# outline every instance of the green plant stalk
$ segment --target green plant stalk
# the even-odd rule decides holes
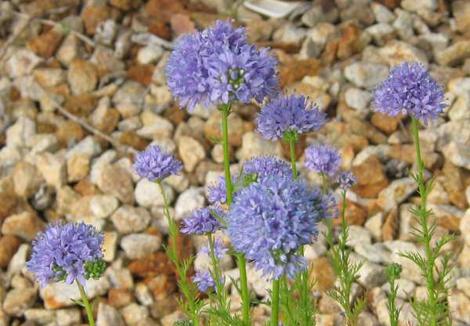
[[[398,309],[396,305],[396,301],[398,289],[398,287],[395,282],[395,278],[391,278],[389,281],[390,289],[390,293],[387,299],[387,306],[389,314],[390,326],[398,326],[399,324],[399,320],[400,310]]]
[[[215,240],[212,234],[209,233],[207,236],[208,238],[210,252],[210,256],[212,267],[212,272],[214,280],[216,287],[216,297],[218,302],[219,308],[225,310],[225,312],[230,312],[230,307],[228,306],[228,302],[224,288],[224,284],[222,282],[222,275],[220,267],[219,261],[216,256],[215,251]]]
[[[79,282],[80,281],[76,281],[76,283],[80,293],[82,303],[87,315],[89,326],[95,326],[95,322],[94,320],[92,307],[88,299],[86,292],[84,288]]]
[[[309,282],[309,275],[308,270],[300,272],[297,278],[295,279],[293,287],[298,290],[299,300],[298,308],[301,312],[300,316],[298,316],[302,325],[315,325],[315,314],[314,303],[310,291],[311,288]],[[295,147],[298,138],[296,134],[290,137],[287,137],[287,141],[289,145],[291,167],[294,180],[298,178],[298,173],[296,163],[296,156]],[[304,245],[299,250],[300,255],[303,256],[304,254]],[[281,288],[288,290],[288,286],[287,286]],[[286,284],[287,285],[287,280],[285,280]]]
[[[343,189],[342,194],[341,219],[341,231],[339,237],[338,244],[334,246],[333,225],[331,221],[327,222],[328,231],[327,236],[327,240],[330,247],[330,256],[333,268],[339,280],[339,286],[330,292],[330,296],[343,308],[348,326],[356,326],[359,314],[363,310],[365,303],[362,299],[355,303],[351,301],[352,287],[358,276],[358,272],[361,268],[361,264],[352,264],[350,261],[350,252],[347,247],[347,243],[349,235],[349,228],[345,217],[346,209],[346,191]]]
[[[278,326],[279,322],[279,296],[280,284],[280,280],[276,279],[272,281],[272,290],[271,297],[272,295],[271,302],[271,326]]]
[[[185,264],[180,261],[178,253],[177,242],[179,235],[179,230],[174,219],[171,216],[169,208],[169,201],[160,179],[157,182],[163,198],[164,205],[163,209],[165,217],[166,217],[169,229],[169,245],[167,248],[167,254],[174,265],[179,279],[179,286],[187,302],[187,309],[185,309],[192,321],[194,326],[199,326],[199,321],[198,310],[196,302],[196,292],[193,285],[188,280],[188,272],[189,264]]]
[[[439,302],[439,294],[437,288],[438,285],[434,277],[435,261],[439,254],[440,248],[436,250],[436,249],[432,247],[431,243],[435,228],[430,224],[429,219],[430,214],[427,209],[427,199],[430,189],[430,188],[426,183],[424,176],[424,162],[422,158],[419,134],[419,123],[417,119],[412,118],[411,123],[411,128],[416,154],[417,171],[415,177],[418,186],[418,190],[420,197],[420,202],[416,211],[415,210],[420,228],[420,233],[421,241],[424,246],[424,273],[426,281],[427,293],[427,301],[429,317],[429,326],[435,326],[440,325],[439,309],[437,309]]]
[[[223,144],[224,166],[224,171],[225,177],[227,205],[230,206],[233,200],[233,186],[231,176],[230,167],[228,127],[228,118],[231,106],[229,103],[221,107],[222,119],[222,140]],[[248,282],[246,264],[246,259],[244,255],[240,253],[236,255],[240,276],[240,284],[242,304],[242,318],[245,325],[250,325],[250,296],[248,288]]]

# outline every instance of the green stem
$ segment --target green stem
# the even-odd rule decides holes
[[[296,157],[295,148],[296,142],[295,138],[292,137],[288,142],[289,143],[290,153],[290,157],[292,172],[294,180],[295,179],[297,179],[298,175],[298,173],[296,163]]]
[[[187,302],[188,307],[187,312],[191,319],[194,326],[199,326],[199,320],[196,301],[196,294],[194,289],[188,281],[187,272],[187,266],[179,260],[179,256],[177,242],[179,235],[179,229],[175,221],[172,217],[169,209],[170,203],[160,179],[156,182],[162,194],[164,204],[163,211],[168,223],[169,233],[169,245],[167,249],[167,253],[174,265],[179,279],[179,286]]]
[[[420,225],[422,229],[422,233],[426,259],[426,280],[429,303],[431,307],[436,307],[438,299],[436,293],[436,286],[434,276],[434,252],[431,245],[432,233],[429,223],[428,214],[426,214],[427,208],[427,199],[428,191],[424,177],[424,162],[421,153],[419,133],[419,124],[418,119],[412,118],[411,123],[411,127],[414,144],[415,145],[417,169],[416,179],[420,196],[419,212],[421,212],[419,219]],[[438,322],[437,320],[436,311],[431,311],[430,326],[436,326]]]
[[[229,103],[221,106],[220,110],[222,114],[222,139],[223,143],[224,165],[224,171],[225,177],[227,205],[230,206],[233,200],[233,186],[231,176],[230,167],[228,127],[228,118],[231,106]],[[240,282],[242,305],[242,317],[245,325],[250,325],[250,297],[248,287],[248,282],[246,266],[246,259],[244,255],[240,253],[236,255],[238,268],[240,273]]]
[[[215,240],[212,234],[208,233],[208,239],[210,251],[210,256],[212,267],[212,271],[214,279],[216,286],[216,294],[219,306],[221,308],[227,311],[230,309],[226,306],[227,301],[225,295],[224,286],[221,281],[222,279],[222,274],[220,268],[219,262],[215,252]]]
[[[273,280],[272,286],[272,290],[271,309],[272,310],[271,317],[271,326],[278,326],[279,320],[279,295],[280,281],[278,280]]]
[[[95,322],[94,320],[92,307],[89,301],[86,293],[84,287],[78,282],[80,281],[76,281],[80,294],[83,305],[86,311],[87,316],[88,320],[89,326],[95,326]]]

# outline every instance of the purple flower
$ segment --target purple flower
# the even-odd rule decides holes
[[[292,172],[290,164],[283,160],[273,156],[260,156],[251,159],[243,163],[243,174],[252,174],[256,175],[257,179],[260,180],[266,177],[274,175],[279,176],[292,176]]]
[[[180,232],[187,234],[192,234],[201,235],[214,232],[221,228],[221,225],[218,219],[219,218],[223,217],[223,212],[217,208],[212,207],[208,208],[202,208],[195,211],[188,217],[183,220],[183,225]]]
[[[228,103],[232,101],[239,101],[243,103],[247,103],[254,99],[261,101],[268,96],[273,96],[278,89],[278,82],[276,74],[276,67],[277,61],[272,57],[267,49],[258,49],[252,45],[248,44],[246,32],[243,28],[234,28],[229,21],[217,21],[214,26],[203,31],[185,36],[179,41],[169,60],[166,70],[168,85],[172,93],[179,101],[181,105],[191,110],[198,104],[206,105]]]
[[[205,293],[212,289],[215,289],[215,282],[210,272],[208,271],[198,271],[200,272],[196,272],[194,276],[192,277],[192,281],[196,284],[200,292]]]
[[[134,168],[138,175],[152,181],[161,180],[171,175],[179,173],[182,168],[182,163],[171,154],[165,151],[158,146],[151,145],[144,151],[138,153],[134,163]]]
[[[286,275],[293,278],[298,271],[305,268],[305,260],[301,257],[297,256],[296,252],[300,246],[310,243],[317,234],[317,222],[328,214],[324,210],[327,205],[323,197],[318,189],[311,189],[306,183],[287,177],[274,176],[265,178],[260,182],[253,183],[239,192],[235,198],[227,217],[228,226],[227,230],[233,245],[236,250],[245,254],[248,259],[253,260],[256,268],[262,271],[265,276],[276,278]]]
[[[214,242],[214,249],[215,257],[218,259],[222,259],[228,250],[228,249],[224,244],[218,237]],[[201,254],[210,255],[210,249],[209,245],[208,245],[201,247],[201,248],[199,252]]]
[[[340,166],[341,158],[337,150],[329,146],[320,144],[318,145],[310,145],[305,151],[305,160],[304,164],[307,168],[316,172],[325,174],[329,176],[334,176],[337,172]]]
[[[405,62],[393,68],[392,69],[388,78],[377,87],[374,93],[374,104],[375,110],[390,116],[396,116],[400,114],[407,114],[425,123],[435,118],[442,112],[445,107],[443,90],[437,82],[431,77],[426,69],[422,64],[414,62]]]
[[[348,171],[343,171],[342,173],[341,171],[337,177],[337,181],[340,188],[344,190],[350,189],[356,182],[356,179],[352,172]]]
[[[206,195],[208,200],[211,204],[222,204],[226,202],[226,189],[225,178],[221,176],[217,179],[219,180],[213,184],[208,186]]]
[[[265,139],[276,140],[285,137],[287,133],[293,132],[297,135],[320,129],[325,124],[325,114],[321,112],[315,104],[310,103],[308,99],[303,96],[292,95],[288,96],[282,96],[272,101],[262,109],[257,118],[257,130]]]
[[[31,259],[27,262],[27,267],[36,277],[42,288],[51,282],[65,280],[69,285],[76,280],[83,285],[86,279],[99,277],[104,270],[105,266],[102,260],[103,255],[102,253],[103,235],[96,230],[93,226],[82,223],[71,223],[67,224],[55,224],[51,225],[43,232],[39,234],[33,242]]]

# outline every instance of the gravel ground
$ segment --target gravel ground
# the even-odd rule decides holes
[[[177,307],[175,276],[162,248],[168,231],[162,212],[162,198],[155,184],[140,179],[132,170],[133,154],[153,142],[175,152],[185,165],[183,175],[169,178],[165,186],[178,220],[206,203],[205,190],[222,172],[222,147],[213,140],[220,138],[219,112],[199,107],[191,114],[178,108],[165,84],[164,69],[173,41],[180,34],[211,25],[215,20],[231,16],[247,27],[251,41],[271,48],[280,61],[280,83],[288,90],[307,95],[329,114],[330,122],[318,132],[303,138],[298,148],[300,163],[305,146],[318,140],[335,144],[343,154],[343,168],[353,170],[359,181],[350,194],[347,213],[354,259],[365,261],[354,294],[367,296],[367,309],[361,316],[360,325],[387,325],[385,265],[393,261],[403,265],[399,297],[403,306],[402,325],[414,324],[409,298],[426,294],[418,268],[398,255],[399,251],[419,249],[410,232],[415,222],[408,210],[417,200],[416,186],[408,174],[415,157],[409,131],[409,119],[387,117],[371,111],[371,90],[388,75],[389,68],[404,60],[420,60],[445,89],[448,106],[443,115],[421,132],[426,169],[435,176],[435,186],[428,199],[438,225],[437,234],[455,234],[457,238],[444,249],[455,256],[449,301],[454,325],[470,326],[470,1],[420,0],[314,0],[310,8],[287,19],[267,19],[227,0],[54,0],[32,1],[0,1],[0,325],[78,325],[85,322],[84,316],[71,300],[79,297],[76,288],[57,283],[40,290],[25,268],[34,235],[48,223],[61,219],[91,223],[105,233],[105,259],[109,264],[104,277],[87,285],[100,326],[139,325],[170,325],[182,316]],[[286,146],[264,140],[254,131],[254,119],[259,108],[249,105],[236,108],[230,118],[230,141],[234,170],[240,162],[260,154],[288,155]],[[342,325],[340,309],[324,292],[336,283],[327,257],[324,238],[306,249],[318,295],[319,325]],[[250,268],[250,286],[258,298],[266,296],[270,285]],[[236,265],[228,256],[222,263],[227,275],[237,277]],[[254,319],[261,325],[269,312],[261,305],[253,310]],[[201,244],[201,239],[181,239],[186,253]],[[239,299],[233,296],[234,310],[239,308]],[[208,262],[197,259],[196,270]],[[301,169],[310,180],[316,179]]]

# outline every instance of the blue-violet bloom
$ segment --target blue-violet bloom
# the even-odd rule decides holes
[[[152,181],[159,181],[171,175],[178,174],[182,168],[182,163],[171,154],[167,152],[158,146],[154,145],[151,145],[144,151],[137,153],[134,164],[134,168],[138,175]]]
[[[277,279],[283,275],[293,278],[295,274],[306,267],[304,258],[297,255],[298,248],[311,242],[317,234],[317,222],[328,214],[325,210],[326,204],[324,198],[319,190],[310,188],[305,182],[287,177],[274,176],[265,178],[259,182],[253,183],[239,192],[235,198],[227,216],[227,231],[233,245],[237,251],[245,254],[247,258],[253,261],[256,268],[262,272],[265,276]]]
[[[265,138],[271,140],[277,140],[286,136],[286,133],[294,133],[298,135],[320,129],[324,124],[326,120],[326,115],[318,109],[316,105],[310,102],[308,98],[304,96],[294,95],[288,96],[281,96],[267,104],[260,112],[257,118],[257,131]]]
[[[99,277],[101,275],[94,275],[97,267],[102,274],[105,266],[102,260],[103,255],[102,251],[103,235],[96,230],[93,226],[82,223],[69,223],[67,224],[53,224],[48,226],[46,230],[37,235],[32,245],[32,254],[30,259],[27,263],[27,268],[35,275],[42,288],[49,283],[65,280],[69,284],[77,281],[84,286],[86,279]]]
[[[209,233],[213,233],[221,228],[221,224],[218,219],[223,217],[224,212],[223,214],[222,210],[216,207],[205,207],[207,208],[202,208],[195,211],[188,217],[183,220],[183,224],[181,230],[182,233],[186,234],[190,234],[201,235]]]
[[[309,146],[305,151],[305,158],[304,165],[309,169],[315,172],[325,174],[331,177],[335,175],[339,168],[341,163],[341,159],[340,155],[336,149],[327,145],[318,144],[314,144]]]
[[[246,32],[244,28],[234,28],[229,21],[217,21],[215,25],[205,30],[181,37],[169,59],[166,71],[168,85],[171,91],[182,107],[187,107],[191,112],[198,103],[205,106],[225,104],[235,101],[247,103],[254,99],[260,102],[266,97],[273,97],[279,89],[276,68],[277,62],[266,48],[259,49],[248,43]]]
[[[215,289],[216,284],[210,272],[208,271],[199,271],[195,273],[195,274],[192,278],[192,280],[197,286],[200,292],[205,293],[209,292],[209,290],[211,290]]]
[[[214,251],[215,257],[219,260],[223,258],[226,253],[227,253],[228,249],[224,244],[222,240],[218,238],[216,238],[214,242]],[[210,247],[211,246],[208,245],[201,247],[199,251],[200,254],[210,255]]]
[[[343,171],[339,173],[337,177],[337,181],[340,188],[344,190],[350,189],[356,182],[357,181],[355,177],[352,172],[348,171]]]
[[[415,62],[405,62],[391,69],[389,77],[377,87],[374,93],[373,105],[376,111],[383,113],[390,116],[396,116],[400,114],[409,115],[425,123],[435,118],[442,112],[445,107],[443,89],[430,75],[427,70],[422,64]]]

